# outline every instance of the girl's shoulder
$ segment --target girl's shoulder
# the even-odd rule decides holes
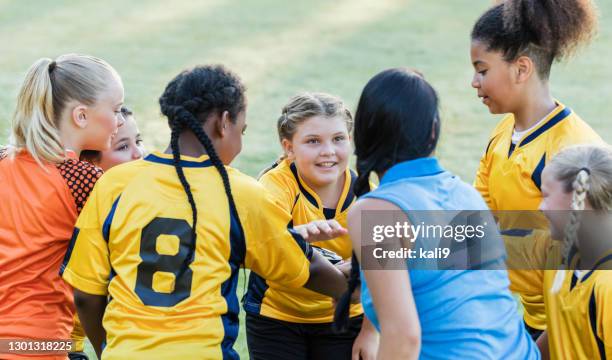
[[[56,165],[59,171],[61,176],[65,181],[75,201],[77,212],[81,211],[95,184],[104,172],[99,168],[87,162],[71,158],[69,158],[64,161]]]
[[[601,138],[590,125],[586,122],[573,111],[562,121],[561,121],[551,128],[548,144],[549,149],[547,149],[550,154],[555,153],[568,146],[589,143],[604,143]]]
[[[297,169],[294,163],[286,159],[284,159],[276,162],[272,165],[264,172],[259,176],[259,181],[278,180],[291,181],[295,181],[295,177],[297,174]]]
[[[260,176],[259,181],[264,187],[275,192],[288,192],[292,194],[296,194],[301,191],[300,187],[298,171],[294,163],[287,160],[283,160],[278,162],[269,170]]]

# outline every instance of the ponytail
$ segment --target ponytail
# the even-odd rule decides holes
[[[40,164],[42,160],[57,163],[63,161],[65,152],[61,142],[53,104],[53,90],[50,73],[53,69],[54,61],[48,58],[42,58],[34,63],[28,71],[18,96],[16,109],[12,119],[12,130],[10,138],[11,148],[15,150],[26,149]]]
[[[563,186],[566,193],[572,193],[571,213],[564,231],[564,237],[562,247],[562,264],[555,276],[551,290],[554,294],[562,288],[565,277],[565,270],[571,266],[573,256],[578,252],[580,244],[578,235],[581,223],[581,216],[587,201],[592,209],[596,211],[607,211],[612,210],[612,149],[607,145],[579,145],[566,148],[554,156],[546,168]]]
[[[585,206],[585,201],[589,188],[589,170],[581,169],[577,173],[576,178],[572,184],[573,189],[572,194],[572,200],[570,218],[565,228],[565,232],[562,250],[563,261],[561,267],[555,275],[551,289],[552,293],[558,293],[561,288],[565,278],[565,271],[570,265],[572,258],[577,252],[578,232],[580,227],[581,213]]]
[[[508,62],[513,61],[520,56],[528,56],[534,61],[539,75],[543,80],[548,78],[553,61],[565,58],[573,54],[580,45],[585,44],[593,37],[597,27],[597,16],[595,6],[591,0],[506,0],[486,11],[478,20],[474,26],[471,35],[472,40],[482,41],[487,47],[488,51],[500,51]]]
[[[12,119],[10,140],[10,144],[13,152],[26,151],[40,164],[44,162],[61,163],[65,158],[65,150],[61,140],[59,131],[61,118],[68,104],[73,100],[89,106],[94,105],[102,92],[107,89],[111,77],[121,81],[119,76],[109,64],[102,60],[91,56],[74,54],[67,54],[59,57],[55,60],[44,58],[38,60],[29,68],[18,95],[16,108]]]

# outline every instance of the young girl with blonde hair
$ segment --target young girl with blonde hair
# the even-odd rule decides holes
[[[569,147],[555,156],[544,170],[542,177],[543,200],[540,208],[548,218],[550,225],[550,234],[553,239],[563,239],[560,248],[562,263],[559,270],[545,272],[543,293],[545,302],[547,319],[547,330],[538,342],[544,356],[554,359],[568,358],[585,359],[610,358],[612,353],[612,272],[603,269],[612,269],[612,247],[609,238],[612,221],[610,214],[612,207],[612,149],[608,146],[583,146]]]
[[[331,225],[346,227],[347,214],[355,199],[353,191],[356,175],[347,167],[351,149],[350,136],[353,120],[350,112],[340,98],[324,93],[302,93],[293,97],[283,108],[277,123],[277,129],[284,155],[260,176],[260,182],[273,194],[275,199],[287,212],[291,213],[294,226],[319,221],[310,225],[316,231],[317,223],[323,231]],[[373,359],[377,348],[378,336],[374,328],[363,316],[363,310],[360,304],[351,305],[349,331],[341,334],[335,333],[332,328],[334,305],[331,298],[303,288],[289,288],[264,279],[252,272],[249,281],[249,290],[244,300],[244,307],[247,313],[247,340],[251,359]],[[313,244],[340,260],[351,258],[352,246],[348,234],[330,240]]]
[[[0,196],[4,204],[0,208],[0,339],[70,339],[75,311],[71,287],[62,280],[57,272],[66,253],[76,219],[101,171],[92,165],[78,160],[82,149],[105,150],[110,147],[111,139],[123,121],[120,111],[124,97],[122,81],[116,71],[105,61],[86,55],[67,54],[52,60],[47,58],[39,59],[29,69],[17,99],[17,105],[12,121],[10,147],[0,150]],[[19,354],[2,354],[2,358],[19,358]],[[64,355],[56,358],[63,358],[70,347],[63,347]]]

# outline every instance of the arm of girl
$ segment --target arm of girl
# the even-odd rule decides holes
[[[103,327],[102,322],[103,317],[107,303],[107,296],[93,295],[74,289],[74,298],[79,318],[92,345],[98,358],[101,358],[102,346],[103,343],[106,338],[106,333]]]
[[[540,351],[542,360],[546,360],[550,359],[550,357],[548,339],[547,331],[544,331],[538,338],[536,342],[537,345]]]
[[[407,269],[363,271],[373,302],[380,326],[380,342],[377,359],[381,360],[398,359],[417,359],[420,353],[421,339],[421,329]],[[373,240],[361,237],[361,211],[379,210],[386,211],[393,211],[394,216],[401,212],[399,208],[386,201],[368,198],[355,203],[349,212],[348,219],[349,234],[353,243],[353,249],[359,249],[362,245],[362,239],[364,245],[374,245]],[[389,223],[398,221],[396,216]],[[357,257],[361,256],[360,252],[356,250]],[[360,257],[360,263],[364,263]]]
[[[491,207],[491,202],[489,194],[489,165],[487,160],[488,146],[485,153],[481,158],[473,186],[481,195],[489,207]]]
[[[372,324],[365,315],[363,318],[362,327],[357,337],[354,342],[352,350],[352,360],[375,360],[378,349],[379,341],[379,335],[373,324]]]
[[[309,268],[310,275],[304,287],[308,289],[333,298],[338,299],[347,291],[347,283],[345,275],[335,266],[328,261],[324,256],[313,250]]]

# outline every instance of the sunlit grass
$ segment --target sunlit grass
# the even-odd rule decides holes
[[[295,93],[301,91],[322,91],[340,95],[353,108],[366,81],[382,69],[398,66],[408,66],[421,70],[438,91],[441,99],[443,128],[438,154],[443,164],[466,180],[471,181],[490,132],[499,118],[490,115],[470,87],[472,71],[469,59],[469,33],[474,20],[491,4],[491,0],[415,1],[328,1],[290,2],[273,0],[223,1],[174,1],[148,0],[132,3],[116,0],[100,2],[0,0],[0,72],[0,144],[5,142],[17,90],[28,67],[39,57],[54,57],[67,52],[87,53],[101,57],[113,64],[122,76],[126,90],[126,104],[133,109],[149,150],[165,147],[170,136],[165,121],[160,116],[157,101],[167,82],[182,69],[201,63],[224,63],[242,76],[249,90],[248,129],[242,153],[233,165],[252,176],[276,158],[280,150],[275,132],[275,122],[284,103]],[[577,112],[609,142],[612,138],[612,126],[608,117],[609,97],[612,92],[612,67],[608,64],[612,50],[612,2],[600,2],[600,33],[593,43],[568,62],[554,66],[552,77],[553,94]],[[236,347],[243,356],[247,353],[242,327]]]

